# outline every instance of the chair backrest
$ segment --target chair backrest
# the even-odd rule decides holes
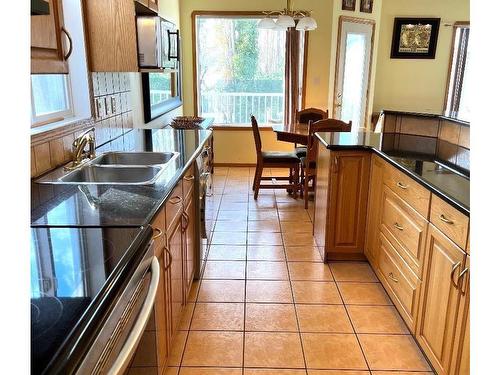
[[[260,157],[262,148],[262,144],[258,125],[256,118],[252,115],[251,118],[252,129],[254,138],[255,145],[256,149],[257,157],[258,159]]]
[[[308,127],[308,134],[307,157],[307,161],[313,161],[316,159],[317,149],[317,143],[315,140],[314,133],[319,132],[350,132],[352,128],[352,120],[347,123],[337,119],[325,119],[314,122],[309,120]]]
[[[307,108],[299,112],[298,110],[296,113],[296,121],[300,123],[308,124],[310,120],[311,121],[315,122],[323,119],[327,119],[328,117],[328,109],[325,111],[315,108]]]

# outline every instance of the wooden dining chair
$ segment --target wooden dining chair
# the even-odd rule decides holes
[[[259,189],[277,189],[281,188],[286,189],[292,192],[294,198],[297,198],[298,192],[300,188],[300,182],[299,178],[300,170],[300,159],[296,156],[294,152],[262,151],[262,145],[258,123],[254,116],[251,116],[252,129],[255,143],[257,158],[257,162],[255,174],[253,182],[254,199],[258,198]],[[284,168],[289,169],[289,177],[281,176],[262,176],[263,168]],[[261,184],[262,180],[275,180],[279,181],[288,180],[288,184],[273,184],[269,185]]]
[[[335,119],[325,119],[314,122],[309,120],[308,129],[308,140],[306,156],[301,157],[301,197],[304,196],[305,208],[306,210],[308,208],[309,194],[309,184],[312,180],[312,188],[315,189],[316,179],[316,162],[318,151],[318,141],[314,134],[317,132],[350,132],[352,128],[352,120],[348,123]]]
[[[328,109],[324,111],[320,109],[310,107],[312,108],[307,108],[300,111],[296,111],[295,121],[299,123],[307,124],[311,121],[315,122],[324,119],[328,119]],[[295,151],[296,155],[300,158],[305,156],[307,151],[307,147],[295,145]]]

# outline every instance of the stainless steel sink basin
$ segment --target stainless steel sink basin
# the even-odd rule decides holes
[[[171,160],[177,153],[165,152],[108,152],[96,157],[89,163],[93,165],[113,165],[136,166],[148,166],[165,164]]]
[[[125,185],[143,185],[152,184],[158,176],[162,170],[162,168],[153,166],[131,167],[118,167],[106,166],[86,165],[86,166],[71,172],[59,179],[59,183],[65,184],[102,184]]]

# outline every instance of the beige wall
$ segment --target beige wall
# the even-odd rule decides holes
[[[452,39],[452,27],[444,24],[452,24],[457,21],[469,21],[469,0],[383,0],[382,13],[376,81],[375,86],[374,111],[386,109],[441,113],[443,109],[449,65]],[[436,58],[431,60],[419,59],[391,59],[390,54],[394,17],[441,17],[441,22],[438,39]]]

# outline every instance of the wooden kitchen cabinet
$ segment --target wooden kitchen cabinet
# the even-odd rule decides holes
[[[134,1],[130,0],[87,0],[82,2],[83,8],[85,27],[87,46],[87,52],[90,71],[95,72],[138,72],[138,66],[137,44],[136,27],[136,17]]]
[[[380,223],[382,200],[383,180],[383,160],[379,157],[372,154],[371,163],[370,182],[368,202],[366,230],[365,255],[370,262],[374,267],[378,267],[378,256],[380,249],[380,227],[379,229]]]
[[[327,180],[320,174],[322,173],[318,168],[317,192],[319,192],[318,199],[321,199],[321,191],[328,191],[326,207],[315,207],[314,238],[325,236],[324,240],[320,239],[320,243],[324,243],[326,259],[331,260],[365,259],[364,252],[365,234],[370,168],[370,153],[362,151],[336,151],[329,154],[329,176]],[[321,168],[321,161],[317,166]]]
[[[190,289],[194,278],[195,268],[195,243],[196,245],[195,236],[195,232],[196,214],[193,196],[194,189],[192,187],[184,197],[185,205],[183,216],[183,232],[184,254],[184,300],[187,301]]]
[[[35,15],[31,16],[31,74],[65,74],[69,73],[67,60],[71,51],[69,44],[67,47],[67,37],[65,33],[63,17],[62,0],[49,0],[50,15]]]
[[[456,333],[457,327],[461,327],[465,316],[459,314],[464,295],[463,291],[464,285],[464,279],[467,275],[467,271],[463,272],[466,268],[466,253],[457,246],[435,227],[431,223],[428,233],[421,296],[421,301],[419,309],[416,336],[417,340],[423,349],[438,374],[449,374],[452,367],[452,358],[454,347],[458,342]]]
[[[170,285],[171,291],[171,303],[172,317],[171,330],[173,336],[177,329],[181,319],[184,302],[184,296],[183,267],[184,269],[183,260],[183,241],[182,218],[181,214],[176,220],[172,226],[173,228],[167,238],[167,248],[171,255],[171,281]]]

